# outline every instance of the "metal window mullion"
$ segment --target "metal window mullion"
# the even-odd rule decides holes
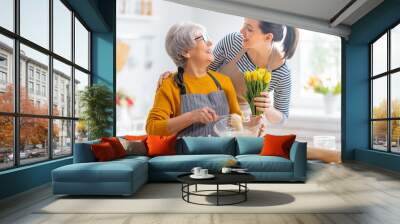
[[[19,152],[20,144],[20,118],[15,115],[15,114],[19,114],[20,110],[19,100],[20,98],[20,52],[19,39],[15,37],[14,42],[14,79],[14,118],[13,116],[14,124],[14,133],[13,137],[14,141],[14,166],[19,166],[20,162],[20,156]],[[20,0],[14,0],[14,31],[18,36],[20,32],[20,17],[19,13],[20,5]]]
[[[75,118],[75,69],[75,18],[75,13],[76,12],[72,11],[71,16],[71,21],[72,25],[71,34],[72,38],[71,39],[71,50],[72,62],[73,66],[71,66],[71,79],[72,83],[71,88],[72,93],[71,96],[71,117]],[[74,154],[75,136],[75,120],[73,120],[71,126],[72,130],[71,131],[71,147],[72,155]]]
[[[49,55],[49,59],[48,84],[49,82],[48,91],[49,91],[48,98],[49,98],[48,103],[49,108],[48,112],[50,117],[49,116],[48,123],[48,144],[49,160],[53,159],[53,137],[52,139],[53,133],[53,121],[52,117],[53,113],[53,99],[52,95],[53,85],[53,59],[52,55]],[[49,0],[49,51],[53,53],[53,0]]]
[[[387,118],[388,118],[387,125],[387,138],[388,144],[387,151],[390,152],[391,152],[391,119],[389,118],[393,117],[391,115],[391,73],[387,74]],[[387,71],[391,70],[390,69],[390,28],[387,33]]]
[[[370,129],[369,127],[370,133],[370,149],[373,149],[373,128],[373,120],[372,122],[373,116],[373,79],[371,78],[373,75],[373,44],[371,44],[370,47],[370,53],[369,57],[370,63],[369,70],[370,68],[369,74],[370,72],[370,92],[369,90],[370,98],[370,104],[369,108],[370,120]]]

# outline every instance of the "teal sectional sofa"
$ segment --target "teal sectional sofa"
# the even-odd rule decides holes
[[[263,182],[306,182],[306,143],[296,142],[291,146],[290,159],[273,156],[258,156],[263,145],[263,138],[249,137],[185,137],[177,140],[177,155],[152,157],[142,156],[128,156],[121,159],[105,162],[96,162],[89,145],[100,142],[96,141],[75,144],[74,163],[52,170],[52,185],[54,194],[83,195],[132,195],[142,186],[148,182],[176,181],[176,177],[181,174],[190,172],[193,167],[199,166],[208,169],[212,172],[218,172],[231,159],[236,160],[241,167],[246,169],[256,177],[256,181]]]

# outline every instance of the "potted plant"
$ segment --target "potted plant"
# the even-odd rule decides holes
[[[329,114],[333,112],[335,107],[338,96],[341,92],[341,85],[340,81],[334,81],[331,77],[323,76],[322,77],[318,76],[310,76],[307,84],[306,89],[311,89],[316,93],[324,95],[325,112]]]
[[[109,130],[112,125],[113,105],[113,97],[112,93],[109,88],[104,85],[100,84],[96,84],[91,86],[86,87],[83,91],[80,92],[79,105],[82,109],[82,113],[81,117],[87,127],[89,141],[90,140],[96,139],[107,136],[110,136]]]

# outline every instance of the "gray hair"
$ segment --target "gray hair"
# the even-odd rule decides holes
[[[191,22],[182,22],[174,25],[170,28],[166,36],[165,46],[168,54],[174,62],[178,67],[183,67],[186,63],[186,59],[183,55],[186,51],[194,47],[195,47],[196,43],[194,39],[196,38],[196,34],[205,32],[205,28],[202,25]]]

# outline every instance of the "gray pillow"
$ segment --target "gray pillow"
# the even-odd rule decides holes
[[[139,140],[127,140],[123,138],[119,138],[119,139],[127,154],[128,155],[135,155],[146,156],[147,154],[147,149],[144,142]]]

